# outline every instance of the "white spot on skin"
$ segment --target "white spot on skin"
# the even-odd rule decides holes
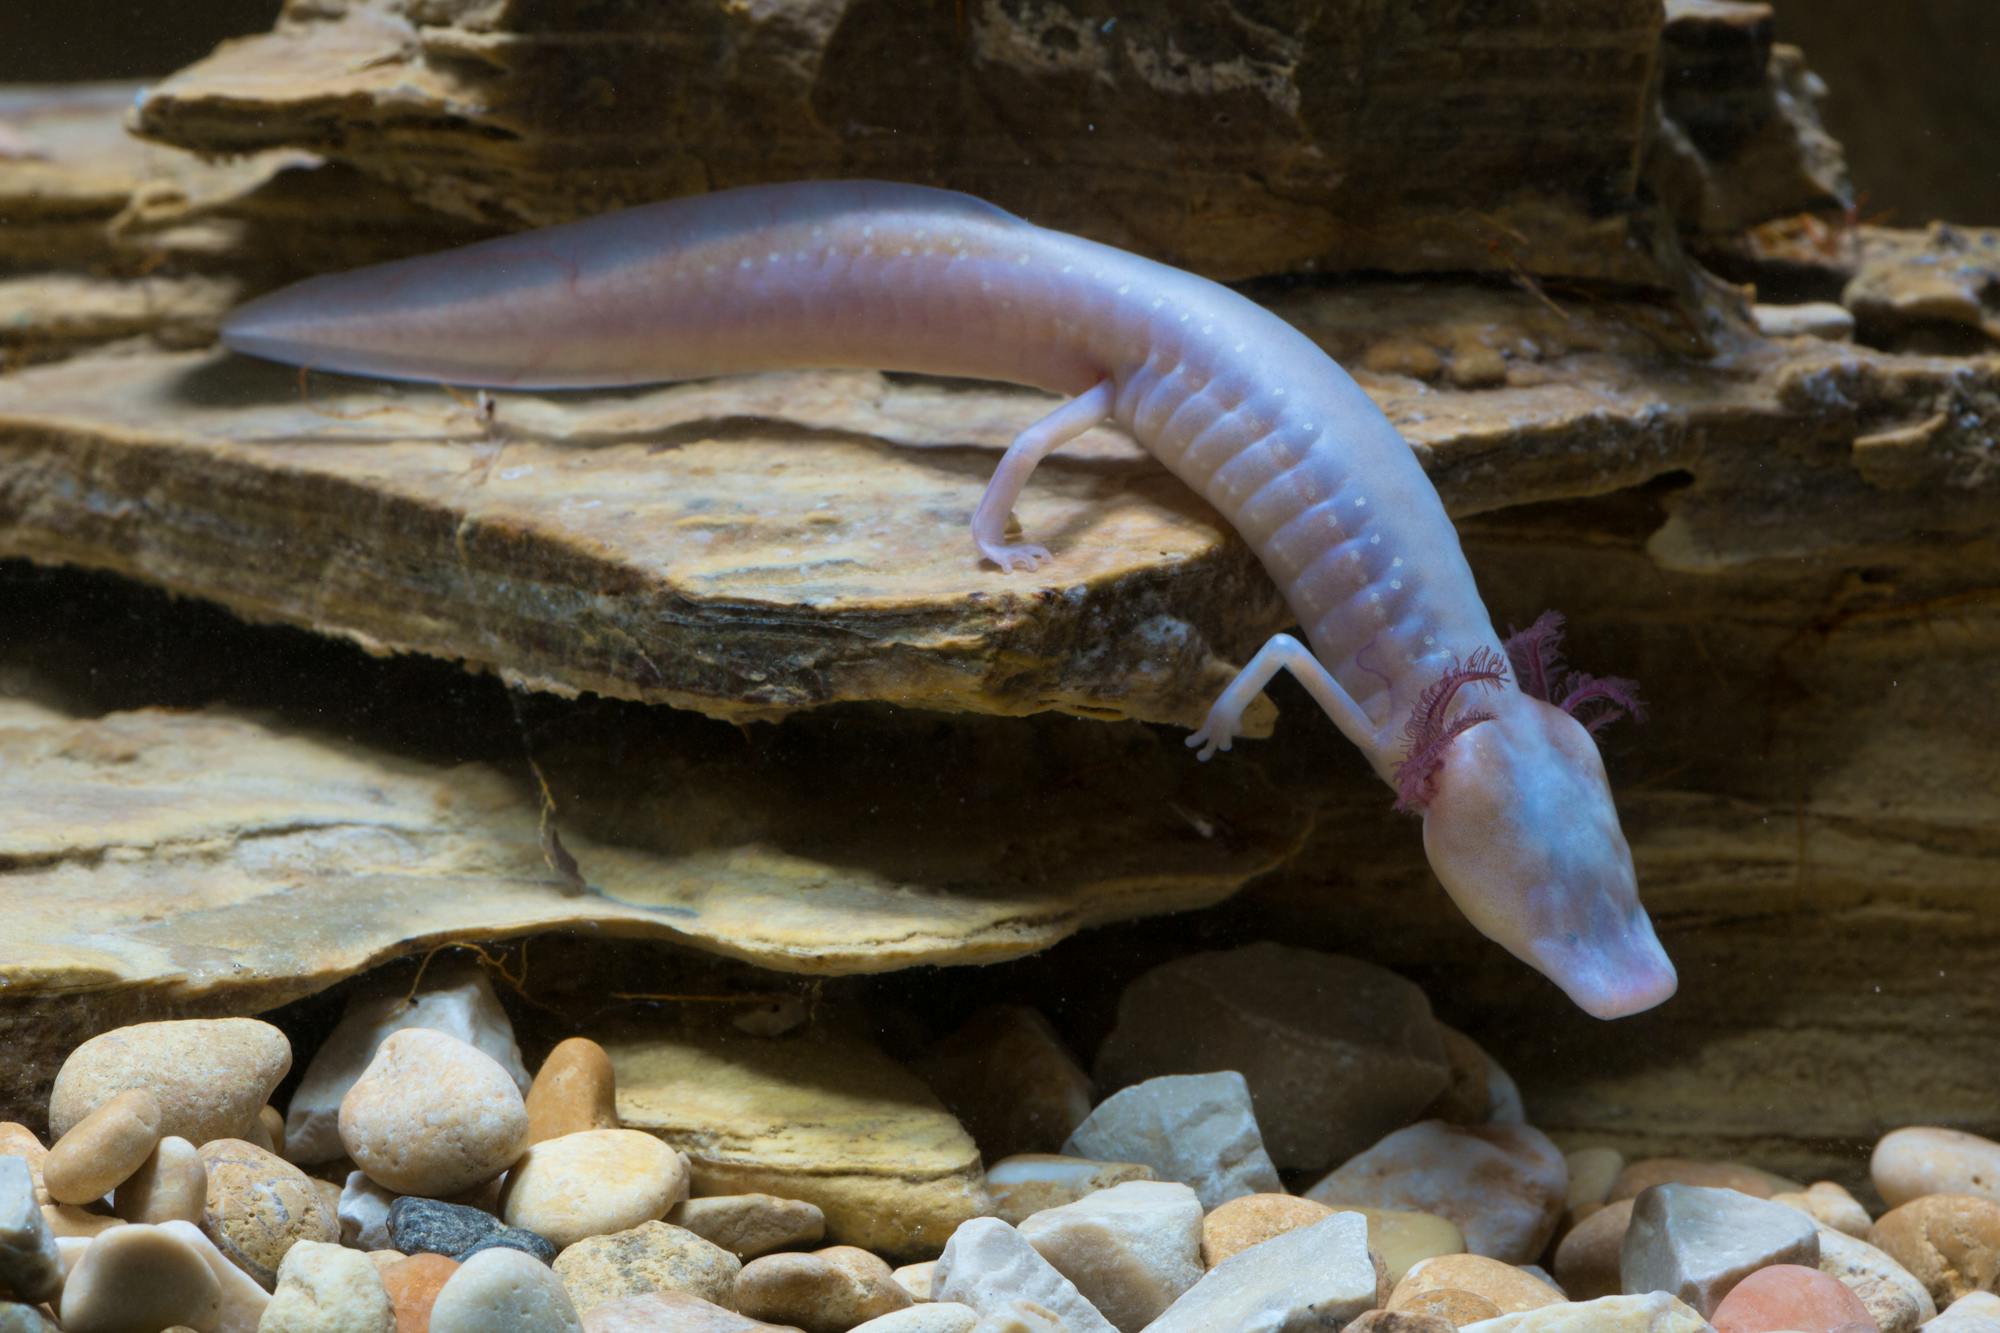
[[[1390,584],[1391,590],[1401,590],[1403,586],[1402,580],[1398,579],[1391,579]]]
[[[781,260],[782,256],[777,252],[770,252],[767,257],[767,262],[775,264]]]
[[[872,238],[876,229],[871,225],[862,227],[862,234],[865,239]]]
[[[1364,507],[1369,503],[1365,497],[1359,497],[1355,503],[1357,508]]]
[[[747,257],[739,260],[739,269],[747,270],[753,267],[754,261]]]
[[[1164,298],[1155,298],[1151,304],[1151,309],[1160,309],[1164,304]]]
[[[502,470],[498,475],[503,481],[514,481],[530,475],[534,470],[532,465],[525,465]]]
[[[1117,294],[1122,295],[1129,293],[1130,289],[1130,283],[1121,285],[1117,289]]]
[[[813,238],[819,238],[823,236],[825,229],[823,225],[815,225],[811,227],[810,234]]]
[[[1370,545],[1379,545],[1381,540],[1380,534],[1371,534],[1370,539]]]
[[[1425,635],[1423,639],[1424,646],[1434,646],[1435,642],[1435,636],[1431,635]]]
[[[1397,557],[1392,560],[1392,568],[1400,568],[1404,563],[1403,558]]]
[[[914,250],[910,247],[906,246],[900,249],[901,256],[906,257],[912,256]]]

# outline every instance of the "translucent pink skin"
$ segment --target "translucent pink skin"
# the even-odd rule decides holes
[[[967,195],[871,181],[754,187],[658,204],[407,261],[309,280],[244,305],[224,322],[223,341],[234,350],[322,370],[472,386],[542,388],[613,386],[783,368],[870,368],[1001,379],[1073,397],[1105,380],[1115,389],[1112,418],[1218,509],[1254,548],[1286,596],[1316,657],[1367,719],[1365,728],[1342,727],[1387,781],[1400,758],[1402,725],[1425,687],[1464,655],[1500,647],[1447,513],[1407,443],[1344,371],[1283,319],[1218,284],[1113,248],[1036,227]],[[1441,879],[1475,924],[1603,1018],[1638,1011],[1671,995],[1673,973],[1638,904],[1629,856],[1594,747],[1541,720],[1546,706],[1508,686],[1476,702],[1498,715],[1454,742],[1424,834]]]

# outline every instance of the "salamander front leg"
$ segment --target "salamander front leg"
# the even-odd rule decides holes
[[[1200,747],[1198,758],[1206,762],[1217,750],[1228,751],[1241,732],[1242,714],[1281,668],[1289,671],[1298,679],[1346,737],[1362,745],[1374,730],[1366,715],[1306,646],[1287,633],[1273,636],[1232,681],[1213,704],[1202,727],[1186,739],[1188,747]]]
[[[985,490],[971,520],[972,535],[980,553],[1006,573],[1018,566],[1031,571],[1052,557],[1045,547],[1032,543],[1008,544],[1004,539],[1007,520],[1034,468],[1055,448],[1110,417],[1116,392],[1109,380],[1104,380],[1020,433],[1010,445]]]

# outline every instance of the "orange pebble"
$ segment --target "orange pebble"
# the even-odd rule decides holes
[[[611,1061],[601,1046],[588,1038],[572,1037],[558,1044],[543,1063],[527,1095],[525,1104],[530,1126],[528,1145],[582,1131],[618,1127],[615,1106],[615,1077]]]
[[[397,1333],[427,1333],[433,1305],[443,1285],[460,1266],[457,1261],[435,1253],[421,1253],[390,1264],[381,1271],[382,1282],[395,1311]]]
[[[1711,1320],[1718,1333],[1774,1333],[1780,1329],[1803,1333],[1879,1333],[1879,1328],[1862,1301],[1842,1282],[1818,1270],[1798,1265],[1777,1264],[1755,1271],[1732,1288],[1718,1305]]]

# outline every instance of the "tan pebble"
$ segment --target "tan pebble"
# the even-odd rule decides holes
[[[1144,1164],[1106,1162],[1060,1154],[1017,1154],[990,1165],[983,1178],[996,1216],[1014,1226],[1036,1212],[1074,1202],[1090,1193],[1129,1181],[1157,1179],[1154,1169]]]
[[[1884,1201],[1892,1208],[1927,1194],[1962,1194],[2000,1201],[2000,1142],[1962,1131],[1935,1127],[1905,1127],[1885,1135],[1877,1144],[1870,1161],[1871,1179]]]
[[[377,1249],[365,1251],[369,1258],[375,1263],[379,1270],[385,1270],[407,1257],[412,1257],[393,1249]]]
[[[275,1284],[278,1269],[288,1249],[301,1240],[337,1243],[339,1236],[337,1217],[315,1184],[299,1168],[241,1139],[217,1139],[201,1146],[198,1153],[208,1178],[201,1228],[224,1254],[268,1288]]]
[[[97,1107],[62,1136],[50,1150],[43,1164],[43,1179],[52,1202],[82,1206],[100,1200],[139,1169],[160,1139],[161,1109],[152,1092],[141,1088],[123,1091]]]
[[[187,1243],[155,1226],[124,1225],[92,1241],[65,1281],[58,1316],[65,1333],[153,1333],[173,1323],[212,1328],[219,1317],[222,1298],[220,1285],[201,1255]]]
[[[291,1248],[280,1267],[276,1289],[258,1327],[258,1333],[398,1333],[399,1322],[380,1274],[365,1254],[337,1245],[304,1240]]]
[[[1372,341],[1364,350],[1361,357],[1362,366],[1375,374],[1393,374],[1421,380],[1433,380],[1443,370],[1443,359],[1438,349],[1417,338],[1405,335],[1393,335]]]
[[[42,1171],[48,1150],[36,1135],[24,1125],[12,1121],[0,1123],[0,1156],[19,1156],[28,1163],[38,1203],[49,1203]]]
[[[1489,1062],[1486,1052],[1465,1034],[1443,1023],[1437,1023],[1447,1070],[1448,1082],[1439,1097],[1414,1118],[1419,1119],[1439,1119],[1462,1125],[1482,1123],[1487,1119],[1489,1098],[1488,1077]]]
[[[580,1131],[618,1127],[615,1105],[615,1074],[608,1055],[599,1044],[585,1037],[571,1037],[558,1044],[545,1059],[527,1094],[525,1104],[529,1125],[527,1141],[530,1145]]]
[[[114,1228],[126,1225],[124,1219],[69,1205],[50,1204],[42,1206],[41,1211],[47,1226],[55,1237],[94,1237]]]
[[[520,1250],[496,1247],[471,1255],[447,1281],[432,1306],[428,1333],[582,1333],[583,1325],[562,1279],[539,1260]]]
[[[1878,1333],[1911,1333],[1937,1313],[1937,1306],[1922,1282],[1876,1246],[1823,1225],[1817,1231],[1820,1248],[1819,1271],[1840,1281],[1862,1302],[1876,1322]]]
[[[285,1122],[283,1114],[274,1106],[268,1103],[260,1109],[258,1118],[266,1136],[271,1140],[271,1151],[280,1156],[285,1156]]]
[[[254,1333],[270,1300],[270,1293],[239,1266],[224,1255],[195,1224],[180,1219],[157,1224],[161,1231],[179,1238],[199,1253],[217,1280],[221,1291],[220,1311],[214,1328],[204,1333]]]
[[[793,1333],[681,1292],[656,1292],[618,1297],[591,1306],[582,1313],[583,1333]]]
[[[1971,1292],[2000,1288],[2000,1202],[1972,1195],[1932,1194],[1913,1199],[1890,1210],[1876,1221],[1869,1240],[1917,1278],[1940,1307]]]
[[[1517,1267],[1482,1256],[1465,1254],[1435,1257],[1419,1262],[1397,1285],[1384,1307],[1391,1310],[1408,1309],[1414,1297],[1425,1291],[1450,1289],[1468,1292],[1492,1302],[1502,1314],[1518,1313],[1566,1301],[1564,1294],[1549,1283]]]
[[[1804,1188],[1801,1184],[1752,1166],[1731,1162],[1678,1158],[1649,1158],[1631,1162],[1620,1172],[1607,1197],[1607,1202],[1632,1198],[1652,1186],[1667,1183],[1731,1189],[1759,1198],[1767,1198],[1778,1192],[1798,1192]]]
[[[1484,1297],[1465,1291],[1446,1288],[1436,1288],[1411,1294],[1400,1303],[1387,1307],[1395,1311],[1432,1315],[1445,1320],[1455,1328],[1482,1320],[1500,1317],[1502,1313],[1498,1306]]]
[[[812,1253],[773,1254],[747,1263],[735,1280],[731,1305],[741,1313],[773,1323],[794,1325],[808,1333],[844,1333],[857,1324],[910,1306],[914,1298],[894,1280],[890,1266],[871,1253],[852,1247],[832,1247]]]
[[[195,1145],[178,1135],[163,1136],[136,1172],[117,1186],[113,1201],[113,1213],[132,1223],[158,1223],[177,1219],[199,1224],[204,1209],[206,1190],[206,1172]]]
[[[143,1087],[154,1094],[161,1111],[159,1134],[174,1134],[198,1145],[248,1132],[272,1090],[290,1069],[292,1051],[284,1033],[269,1023],[247,1018],[153,1021],[122,1027],[89,1039],[70,1053],[58,1074],[50,1098],[51,1133],[61,1136],[99,1106],[125,1090]]]
[[[982,1325],[979,1313],[969,1306],[954,1302],[945,1302],[916,1305],[872,1319],[855,1327],[850,1333],[986,1333],[992,1326]]]
[[[1435,1314],[1377,1309],[1365,1312],[1345,1326],[1347,1333],[1455,1333],[1456,1326],[1447,1319]]]
[[[1203,1217],[1201,1233],[1201,1253],[1204,1264],[1211,1268],[1239,1252],[1281,1234],[1317,1222],[1337,1211],[1332,1207],[1292,1195],[1261,1193],[1241,1196],[1218,1205]]]
[[[1623,1240],[1630,1223],[1634,1201],[1629,1199],[1611,1202],[1578,1223],[1559,1243],[1554,1259],[1554,1278],[1571,1299],[1581,1302],[1622,1293],[1620,1258]]]
[[[824,1235],[825,1224],[822,1209],[810,1202],[755,1193],[690,1199],[676,1206],[665,1219],[723,1247],[745,1261],[779,1250],[796,1248],[818,1242]]]
[[[586,1238],[563,1249],[553,1264],[580,1311],[616,1297],[659,1291],[682,1291],[715,1304],[728,1305],[735,1280],[742,1266],[735,1256],[686,1230],[658,1221],[649,1221],[626,1231]]]
[[[432,1308],[439,1292],[459,1266],[458,1261],[439,1254],[425,1253],[398,1259],[379,1268],[382,1284],[394,1309],[396,1333],[427,1333]]]
[[[408,1028],[391,1033],[340,1103],[339,1132],[343,1146],[366,1176],[391,1191],[433,1197],[451,1196],[492,1180],[519,1158],[528,1128],[523,1096],[508,1070],[473,1045],[432,1029]]]
[[[621,1232],[662,1217],[687,1195],[688,1175],[680,1155],[659,1139],[642,1131],[619,1129],[585,1130],[532,1145],[511,1168],[502,1201],[501,1215],[508,1224],[537,1232],[562,1248],[590,1236]]]
[[[1369,1250],[1382,1260],[1387,1272],[1389,1285],[1393,1287],[1419,1262],[1436,1256],[1464,1253],[1467,1249],[1464,1236],[1457,1224],[1445,1218],[1422,1212],[1341,1205],[1336,1205],[1337,1211],[1357,1211],[1366,1218]]]
[[[917,1302],[928,1302],[932,1300],[932,1287],[936,1266],[935,1259],[893,1268],[892,1275],[896,1281],[908,1291]]]
[[[1813,1184],[1803,1191],[1774,1193],[1771,1201],[1797,1208],[1811,1216],[1821,1225],[1858,1239],[1866,1239],[1873,1224],[1865,1208],[1843,1187],[1832,1181],[1820,1181]]]
[[[1605,1204],[1625,1162],[1623,1154],[1613,1148],[1589,1147],[1565,1153],[1569,1175],[1564,1222],[1564,1229],[1571,1228]]]
[[[1567,1166],[1556,1146],[1538,1130],[1523,1124],[1452,1125],[1429,1119],[1394,1132],[1334,1170],[1306,1191],[1307,1197],[1337,1206],[1348,1204],[1431,1213],[1452,1220],[1462,1231],[1467,1250],[1512,1263],[1529,1262],[1540,1256],[1561,1217],[1567,1190]]]

